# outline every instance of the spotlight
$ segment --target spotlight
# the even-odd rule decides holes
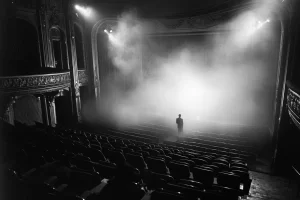
[[[111,29],[104,29],[104,31],[106,34],[110,34],[114,31]]]
[[[104,31],[109,37],[110,35],[110,31],[109,31],[106,29],[104,29]]]
[[[86,17],[89,17],[91,13],[91,9],[90,8],[81,6],[76,4],[75,6],[74,6],[76,10],[77,10],[83,15]]]
[[[258,21],[257,24],[256,29],[260,29],[264,24],[265,26],[265,24],[270,22],[270,19],[265,20],[264,22]]]
[[[73,6],[76,8],[74,9],[80,10],[81,7],[78,5]]]

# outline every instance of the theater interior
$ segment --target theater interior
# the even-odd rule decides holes
[[[298,0],[203,0],[199,1],[133,0],[3,0],[0,4],[0,164],[0,199],[37,200],[98,200],[119,199],[142,200],[238,200],[242,199],[257,200],[300,200],[300,97],[300,53]],[[183,121],[182,125],[176,124],[179,114]]]

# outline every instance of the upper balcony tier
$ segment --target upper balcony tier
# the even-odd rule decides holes
[[[42,74],[34,75],[14,76],[10,76],[0,77],[0,93],[15,94],[41,93],[53,91],[62,89],[70,87],[71,81],[70,72],[61,72],[63,73]],[[88,77],[85,70],[79,70],[78,72],[79,86],[86,85],[88,82]]]

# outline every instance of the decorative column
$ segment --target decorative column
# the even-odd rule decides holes
[[[50,126],[55,127],[57,123],[56,112],[55,101],[55,97],[57,96],[49,96],[47,97],[47,101],[49,112],[48,111],[49,119],[49,124]]]
[[[65,16],[66,34],[67,44],[68,62],[70,70],[71,85],[70,90],[71,88],[71,95],[73,119],[75,123],[81,122],[81,111],[80,92],[79,88],[78,71],[77,63],[76,50],[74,28],[72,24],[72,8],[73,10],[72,3],[68,0],[64,1],[63,2]]]
[[[48,67],[53,68],[54,66],[53,60],[52,57],[52,53],[50,44],[49,31],[49,25],[46,19],[47,19],[47,7],[46,3],[42,0],[41,1],[37,1],[37,7],[36,14],[37,18],[39,43],[39,48],[41,60],[41,67],[43,68]]]
[[[43,123],[45,126],[49,126],[50,125],[49,114],[48,115],[49,111],[47,103],[47,100],[45,95],[41,95],[40,97],[41,105],[42,113]]]

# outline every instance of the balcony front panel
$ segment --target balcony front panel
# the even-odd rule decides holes
[[[48,92],[65,88],[70,87],[70,73],[68,72],[63,72],[65,73],[45,74],[39,75],[17,76],[4,77],[0,77],[0,93],[18,93],[16,94],[23,93],[41,93]]]

